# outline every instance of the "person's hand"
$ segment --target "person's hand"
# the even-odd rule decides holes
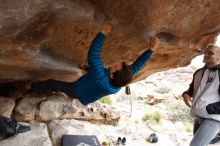
[[[106,35],[111,31],[112,25],[110,21],[111,20],[105,20],[104,24],[103,24],[101,32],[105,35]]]
[[[157,45],[158,46],[160,42],[159,38],[155,36],[155,37],[152,38],[150,42],[150,48],[153,52],[155,49],[156,47],[157,49]]]
[[[185,103],[188,107],[191,107],[192,101],[189,95],[185,93],[184,92],[183,96],[182,96]]]

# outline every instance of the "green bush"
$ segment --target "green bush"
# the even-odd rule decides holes
[[[193,128],[192,123],[187,122],[185,126],[185,131],[188,132],[192,132],[193,130]]]
[[[181,101],[176,100],[174,101],[168,100],[163,102],[167,107],[169,112],[168,114],[169,118],[168,119],[172,120],[174,122],[179,121],[185,123],[190,122],[190,123],[192,122],[192,118],[190,112],[190,108],[189,108]]]
[[[143,118],[141,119],[145,122],[151,119],[152,117],[152,115],[146,114],[145,114]]]
[[[101,103],[112,105],[112,99],[108,96],[106,96],[102,98],[99,100]]]
[[[142,119],[144,122],[148,121],[148,120],[156,122],[158,124],[160,124],[163,117],[163,116],[160,112],[156,111],[157,112],[147,114],[146,113]]]

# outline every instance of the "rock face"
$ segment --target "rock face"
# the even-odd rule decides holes
[[[31,121],[35,119],[35,116],[39,105],[41,101],[46,99],[46,97],[28,97],[24,98],[21,98],[23,99],[19,101],[15,109],[16,113],[16,119],[19,121]]]
[[[15,109],[16,113],[16,119],[19,121],[24,121],[29,122],[35,120],[43,122],[47,122],[52,120],[61,119],[76,119],[80,120],[89,121],[95,123],[115,124],[119,122],[120,117],[119,113],[115,111],[112,108],[103,106],[97,102],[89,105],[87,106],[83,106],[79,101],[75,99],[71,99],[64,94],[60,93],[55,93],[57,94],[52,94],[48,96],[36,97],[27,97],[20,100]]]
[[[50,78],[61,80],[73,81],[81,76],[81,72],[78,67],[79,64],[86,62],[88,49],[93,38],[100,29],[101,24],[105,18],[109,18],[113,24],[113,31],[109,35],[102,51],[102,58],[106,67],[110,66],[119,61],[126,61],[130,63],[146,49],[148,48],[149,39],[156,34],[161,39],[161,44],[158,48],[149,64],[142,70],[137,79],[142,79],[152,73],[162,70],[178,66],[183,66],[189,63],[191,59],[197,55],[199,50],[205,47],[208,43],[213,42],[220,30],[220,14],[219,16],[220,2],[217,0],[188,0],[184,1],[166,0],[161,1],[157,0],[144,0],[140,1],[132,0],[119,0],[116,2],[112,0],[105,1],[105,0],[37,0],[12,0],[8,1],[1,1],[0,6],[0,81],[5,82],[17,80],[42,80]]]
[[[13,99],[2,97],[0,97],[0,115],[3,116],[8,117],[8,119],[11,115],[13,109],[15,105],[15,101]]]
[[[54,145],[55,146],[59,146],[61,142],[61,139],[64,134],[77,135],[96,135],[98,138],[103,140],[104,138],[103,132],[99,127],[98,125],[95,125],[88,122],[79,121],[75,120],[56,120],[49,123],[49,129],[51,134],[51,138]]]

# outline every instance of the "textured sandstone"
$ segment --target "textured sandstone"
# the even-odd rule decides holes
[[[119,61],[124,61],[131,62],[146,49],[148,48],[148,44],[151,37],[157,34],[161,40],[161,44],[158,48],[149,64],[137,75],[138,79],[142,79],[152,73],[171,68],[188,64],[192,58],[198,55],[199,51],[209,43],[213,42],[220,30],[220,16],[219,14],[220,4],[219,0],[187,0],[183,1],[169,0],[128,0],[119,0],[115,1],[111,0],[36,0],[15,0],[5,1],[0,1],[0,78],[1,82],[17,80],[42,80],[51,78],[70,81],[75,80],[81,76],[81,72],[78,68],[78,65],[86,62],[87,53],[92,39],[99,30],[102,23],[105,18],[111,19],[113,26],[113,31],[108,37],[102,52],[102,58],[106,67],[110,66]]]
[[[9,117],[11,116],[12,112],[13,109],[15,105],[15,101],[13,99],[5,97],[0,97],[0,115],[3,116],[10,118]]]
[[[28,122],[36,120],[42,122],[46,122],[58,119],[76,119],[85,121],[89,121],[93,123],[117,124],[118,123],[120,118],[120,114],[113,109],[100,104],[99,102],[93,103],[87,106],[83,106],[79,101],[75,99],[71,99],[64,94],[60,93],[55,93],[50,95],[39,97],[27,97],[20,100],[16,107],[15,112],[16,110],[16,119],[19,121],[24,121]]]

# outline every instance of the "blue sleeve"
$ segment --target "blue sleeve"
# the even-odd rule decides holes
[[[101,33],[98,33],[92,42],[92,43],[89,49],[88,54],[88,58],[89,72],[92,76],[93,77],[98,80],[99,79],[103,78],[104,74],[104,66],[102,62],[100,54],[101,54],[101,50],[106,38],[105,39],[105,35],[100,32]]]
[[[142,55],[137,58],[135,62],[131,65],[131,68],[132,74],[136,74],[147,62],[151,57],[152,53],[152,50],[149,49],[145,51]]]

